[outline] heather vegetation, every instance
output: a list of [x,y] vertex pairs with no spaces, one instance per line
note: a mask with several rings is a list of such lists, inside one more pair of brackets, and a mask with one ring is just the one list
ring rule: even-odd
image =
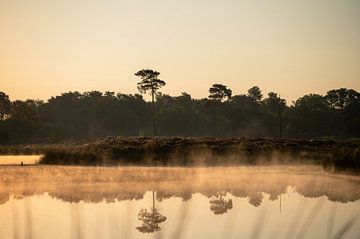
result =
[[320,139],[347,139],[360,137],[360,93],[354,90],[342,88],[328,91],[326,95],[310,94],[301,97],[290,104],[273,92],[264,97],[260,87],[253,87],[243,94],[235,94],[226,86],[219,84],[214,84],[209,91],[209,98],[195,99],[186,93],[176,96],[162,94],[157,91],[165,83],[157,78],[155,71],[152,79],[159,85],[154,85],[143,80],[138,85],[142,93],[148,91],[154,99],[153,103],[145,101],[142,95],[138,94],[131,95],[111,92],[104,92],[94,91],[81,93],[77,92],[69,92],[51,98],[46,102],[38,100],[10,101],[9,96],[4,93],[0,92],[0,144],[54,143],[112,136],[179,136],[183,137],[193,136],[271,138]]
[[276,140],[233,138],[141,138],[106,137],[108,138],[90,141],[82,144],[62,146],[48,146],[43,149],[44,156],[40,162],[42,164],[75,165],[99,165],[103,166],[114,165],[136,165],[159,166],[219,166],[252,165],[293,164],[309,164],[322,165],[325,169],[333,171],[347,171],[360,172],[360,141],[328,141],[306,140]]

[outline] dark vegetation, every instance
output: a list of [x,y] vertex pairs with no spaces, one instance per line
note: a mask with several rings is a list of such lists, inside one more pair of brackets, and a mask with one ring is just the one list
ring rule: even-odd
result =
[[[45,102],[38,100],[15,101],[11,102],[8,95],[0,91],[0,154],[19,153],[45,153],[41,163],[48,164],[92,165],[169,165],[173,166],[194,165],[224,165],[294,162],[314,162],[328,168],[342,170],[360,170],[359,141],[353,140],[360,137],[360,93],[354,90],[342,88],[328,91],[326,95],[310,94],[301,97],[289,106],[277,93],[271,92],[264,99],[260,88],[256,86],[249,89],[246,94],[233,95],[233,91],[223,84],[214,84],[210,87],[208,99],[194,99],[187,93],[174,97],[160,93],[159,89],[167,84],[158,78],[159,72],[148,69],[143,69],[134,74],[141,79],[137,84],[140,93],[151,95],[151,102],[146,102],[140,94],[129,95],[119,93],[94,91],[82,93],[70,92],[52,98]],[[239,137],[262,138],[257,141]],[[346,143],[334,140],[354,139]],[[150,136],[166,136],[162,138],[144,138]],[[89,138],[104,138],[100,140],[88,141]],[[35,144],[35,146],[18,146],[18,145]],[[201,138],[183,138],[185,137],[203,137]],[[290,137],[295,140],[283,140]],[[168,138],[177,136],[182,138]],[[116,137],[125,136],[129,138]]]
[[[144,100],[140,94],[130,95],[111,92],[104,93],[96,91],[82,93],[76,92],[69,92],[52,98],[45,102],[37,100],[15,101],[11,102],[5,93],[0,93],[0,144],[14,144],[53,143],[111,136],[153,136],[154,133],[159,136],[200,137],[234,137],[267,138],[324,139],[322,140],[360,138],[360,94],[354,90],[346,89],[338,89],[329,91],[326,95],[311,94],[301,97],[290,105],[276,93],[270,92],[267,97],[263,98],[261,90],[257,87],[250,88],[246,94],[233,95],[230,89],[220,84],[214,84],[210,89],[210,95],[208,99],[195,99],[186,93],[176,96],[163,95],[156,91],[162,85],[161,81],[159,86],[148,85],[144,82],[138,86],[144,86],[156,100],[153,104]],[[156,127],[152,119],[156,117]],[[154,81],[158,80],[156,75]]]
[[104,139],[92,141],[84,144],[53,147],[47,147],[44,151],[45,154],[40,163],[45,164],[80,165],[138,165],[161,166],[212,166],[255,165],[284,164],[316,164],[323,165],[325,169],[342,171],[346,170],[353,171],[360,171],[360,141],[346,141],[342,142],[330,141],[304,140],[277,140],[233,138],[135,138],[109,137]]

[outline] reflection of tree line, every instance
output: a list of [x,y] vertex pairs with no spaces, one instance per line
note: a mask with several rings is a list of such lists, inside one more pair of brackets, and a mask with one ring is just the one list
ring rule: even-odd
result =
[[210,202],[210,210],[215,214],[223,214],[227,212],[232,209],[233,205],[232,203],[232,199],[226,199],[226,192],[220,192],[215,195],[216,196],[211,197]]
[[138,200],[142,199],[146,191],[151,191],[155,190],[157,193],[156,197],[158,201],[172,197],[179,197],[186,201],[191,199],[193,193],[199,193],[216,201],[224,199],[224,191],[236,197],[249,198],[249,203],[255,206],[259,206],[261,204],[263,197],[261,192],[269,194],[269,200],[277,200],[279,196],[287,191],[288,186],[293,187],[297,193],[303,196],[313,198],[325,196],[331,201],[338,202],[352,202],[360,199],[360,191],[357,183],[344,182],[341,186],[332,185],[330,190],[327,185],[305,184],[301,185],[282,184],[272,188],[265,185],[261,186],[257,185],[250,185],[247,187],[241,185],[237,188],[229,188],[224,190],[219,187],[210,188],[204,187],[192,188],[180,187],[177,189],[170,186],[169,188],[161,187],[156,188],[152,185],[136,187],[132,185],[122,184],[115,187],[108,187],[104,184],[96,185],[86,185],[76,184],[68,187],[57,184],[52,184],[39,188],[29,186],[19,187],[4,187],[0,184],[0,205],[5,203],[12,197],[20,199],[27,196],[39,195],[47,193],[52,197],[63,200],[65,202],[78,202],[83,201],[87,203],[98,203],[104,201],[109,203],[117,201],[128,200]]
[[[152,191],[152,206],[149,210],[145,209],[141,209],[138,214],[138,220],[141,220],[141,225],[135,228],[140,232],[145,233],[152,233],[161,230],[159,224],[165,221],[167,217],[161,214],[158,208],[156,208],[155,203],[156,200],[154,191]],[[233,208],[233,204],[232,199],[228,198],[227,192],[221,191],[210,197],[209,204],[210,202],[210,210],[214,213],[212,214],[218,215],[223,214],[229,212]],[[261,206],[264,196],[260,191],[248,196],[249,203],[255,207]]]
[[[167,217],[161,214],[159,210],[156,206],[156,201],[160,201],[169,198],[175,195],[163,194],[161,191],[155,194],[155,191],[152,191],[152,207],[149,209],[141,209],[138,214],[138,218],[142,224],[135,228],[140,232],[145,233],[152,233],[161,230],[159,224],[165,221]],[[210,210],[216,215],[224,214],[230,211],[233,207],[233,203],[229,196],[228,192],[224,191],[214,193],[213,195],[203,195],[209,198]],[[81,201],[92,203],[98,203],[104,200],[109,203],[115,202],[117,200],[128,200],[137,199],[135,200],[143,199],[144,194],[138,195],[134,194],[130,194],[129,197],[123,196],[121,198],[117,198],[114,196],[110,198],[104,198],[100,201],[101,195],[92,199],[92,200],[88,197],[81,198],[81,193],[80,195],[74,192],[73,196],[64,197],[64,195],[60,195],[54,196],[53,194],[49,193],[50,196],[60,199],[66,202],[73,202],[77,203]],[[248,195],[248,199],[249,203],[256,207],[260,206],[262,202],[263,198],[263,194],[259,192]],[[26,191],[25,195],[12,195],[8,193],[0,193],[0,204],[4,204],[11,198],[18,199],[22,199],[26,196],[31,196],[31,193],[27,192]],[[183,195],[183,200],[188,200],[192,198],[190,192],[185,192]],[[181,192],[175,196],[181,197]]]
[[[143,233],[152,233],[161,230],[159,224],[163,222],[167,219],[166,216],[162,215],[159,211],[155,206],[155,193],[153,190],[152,195],[152,200],[153,204],[150,210],[145,209],[141,209],[138,214],[138,218],[141,222],[140,226],[136,227],[137,230]],[[212,196],[209,201],[210,205],[210,210],[216,215],[223,214],[229,212],[233,208],[233,204],[232,199],[227,198],[227,194],[225,191],[221,191]],[[256,207],[260,206],[262,202],[263,198],[263,194],[259,192],[249,196],[249,203]]]
[[[281,195],[285,193],[289,190],[288,186],[284,186],[282,187],[276,187],[271,191],[264,192],[258,191],[230,190],[199,192],[204,196],[209,198],[210,211],[215,215],[220,215],[229,212],[233,207],[233,202],[230,196],[235,197],[248,198],[248,202],[255,207],[259,207],[262,203],[264,198],[264,193],[269,194],[269,200],[274,201],[279,199],[281,204]],[[152,206],[148,209],[141,209],[138,213],[138,219],[141,223],[135,228],[142,233],[153,233],[161,230],[160,224],[168,219],[166,216],[161,214],[160,210],[156,206],[156,202],[176,196],[177,197],[181,197],[184,201],[189,200],[196,191],[186,191],[173,194],[168,191],[156,191],[152,190]],[[98,203],[104,200],[109,203],[125,200],[138,200],[143,199],[146,192],[130,192],[126,195],[118,192],[108,192],[103,194],[93,191],[86,195],[82,194],[82,190],[75,190],[75,186],[73,191],[67,191],[62,194],[57,191],[54,195],[50,191],[49,196],[68,202],[74,202],[76,203],[82,201],[89,203]],[[38,191],[31,192],[29,189],[22,193],[16,194],[2,192],[0,191],[0,205],[6,203],[10,198],[17,199],[22,199],[25,197],[35,195],[41,195],[42,193]],[[314,198],[326,195],[326,192],[322,191],[303,191],[301,187],[297,192],[302,196]],[[329,200],[340,202],[354,201],[359,199],[359,197],[346,200],[337,196],[329,197],[328,195]],[[343,193],[340,189],[338,193]]]
[[[19,195],[28,195],[41,194],[47,192],[52,196],[70,202],[99,202],[103,201],[112,202],[116,200],[141,199],[146,191],[156,191],[158,199],[174,197],[179,197],[185,200],[190,199],[193,193],[199,193],[208,197],[215,196],[218,192],[225,191],[237,197],[248,197],[260,191],[270,195],[270,199],[275,199],[290,186],[295,188],[298,193],[307,197],[327,196],[331,200],[341,202],[354,201],[360,199],[360,192],[359,188],[360,178],[323,173],[319,167],[297,166],[295,167],[253,167],[196,168],[141,168],[123,167],[119,168],[113,167],[34,167],[27,168],[19,167],[0,168],[0,194]],[[0,198],[0,202],[8,200]]]

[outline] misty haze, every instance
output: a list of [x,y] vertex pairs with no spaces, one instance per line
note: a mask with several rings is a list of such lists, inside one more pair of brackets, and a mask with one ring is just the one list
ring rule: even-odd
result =
[[209,239],[232,238],[267,239],[359,239],[360,232],[360,0],[279,1],[245,0],[232,1],[190,0],[53,1],[18,0],[0,2],[0,239],[174,238],[185,239],[200,238]]

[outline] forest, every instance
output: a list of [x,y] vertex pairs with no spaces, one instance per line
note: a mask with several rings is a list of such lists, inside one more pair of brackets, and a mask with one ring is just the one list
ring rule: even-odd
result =
[[355,90],[343,88],[330,90],[325,95],[315,94],[304,95],[290,104],[280,97],[278,93],[271,92],[264,96],[260,88],[256,86],[252,87],[244,94],[233,95],[230,89],[220,84],[214,84],[209,90],[209,98],[195,99],[189,94],[184,92],[179,96],[172,96],[156,92],[154,103],[145,100],[141,94],[121,94],[123,93],[93,91],[81,93],[76,91],[64,93],[58,96],[52,97],[46,101],[36,100],[19,100],[11,101],[6,93],[0,91],[0,144],[23,144],[68,142],[110,136],[153,136],[153,115],[155,119],[157,129],[156,136],[203,137],[238,137],[276,139],[280,138],[333,140],[354,139],[360,138],[360,93]]

